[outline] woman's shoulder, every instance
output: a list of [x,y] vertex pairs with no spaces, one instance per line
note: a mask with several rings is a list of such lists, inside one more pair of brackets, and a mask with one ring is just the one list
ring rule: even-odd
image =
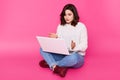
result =
[[65,25],[61,25],[59,22],[58,27],[63,27]]
[[77,23],[79,24],[75,25],[79,28],[85,29],[86,27],[84,23],[80,22]]
[[85,24],[81,22],[78,22],[77,26],[79,26],[82,27],[80,26],[85,27]]
[[63,29],[63,25],[59,24],[58,23],[57,30],[59,30]]

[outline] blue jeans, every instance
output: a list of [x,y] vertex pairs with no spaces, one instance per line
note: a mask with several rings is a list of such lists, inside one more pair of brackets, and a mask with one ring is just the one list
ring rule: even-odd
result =
[[45,60],[49,66],[51,70],[53,65],[57,65],[61,67],[68,67],[77,68],[81,67],[84,63],[84,57],[76,52],[74,52],[70,55],[64,55],[52,53],[43,51],[41,47],[40,50],[40,52],[42,56]]

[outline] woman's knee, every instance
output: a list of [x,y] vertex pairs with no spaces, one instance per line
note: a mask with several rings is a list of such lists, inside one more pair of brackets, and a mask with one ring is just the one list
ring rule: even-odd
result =
[[76,53],[73,54],[69,56],[71,61],[75,63],[77,63],[79,59],[79,55]]
[[83,66],[84,64],[84,57],[80,55],[79,58],[78,63],[73,67],[75,68],[79,68]]

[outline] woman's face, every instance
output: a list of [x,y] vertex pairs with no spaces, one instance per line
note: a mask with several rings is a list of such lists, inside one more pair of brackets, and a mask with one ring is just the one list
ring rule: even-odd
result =
[[69,24],[73,21],[74,17],[73,12],[70,10],[65,10],[65,13],[64,18],[67,24],[68,23]]

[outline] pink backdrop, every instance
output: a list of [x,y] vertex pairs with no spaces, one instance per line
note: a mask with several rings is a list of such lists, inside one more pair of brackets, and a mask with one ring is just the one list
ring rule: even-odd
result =
[[[86,62],[83,68],[76,70],[70,70],[66,78],[70,80],[76,80],[80,79],[85,80],[114,80],[112,79],[119,80],[120,78],[119,74],[120,72],[120,63],[119,65],[120,59],[120,49],[119,51],[120,43],[120,21],[120,0],[0,0],[0,80],[14,80],[18,79],[23,80],[33,80],[33,79],[37,80],[41,79],[48,80],[45,76],[45,73],[51,74],[47,77],[53,80],[58,79],[62,80],[60,78],[53,75],[49,70],[43,69],[38,66],[38,62],[42,59],[40,55],[39,54],[39,45],[36,39],[36,35],[41,35],[46,36],[51,32],[55,32],[58,24],[59,24],[59,16],[62,9],[65,4],[69,3],[73,3],[77,7],[80,17],[80,21],[84,23],[85,23],[86,26],[88,31],[89,46],[85,60],[86,60]],[[73,76],[70,75],[74,72]],[[76,79],[73,78],[78,78]]]

